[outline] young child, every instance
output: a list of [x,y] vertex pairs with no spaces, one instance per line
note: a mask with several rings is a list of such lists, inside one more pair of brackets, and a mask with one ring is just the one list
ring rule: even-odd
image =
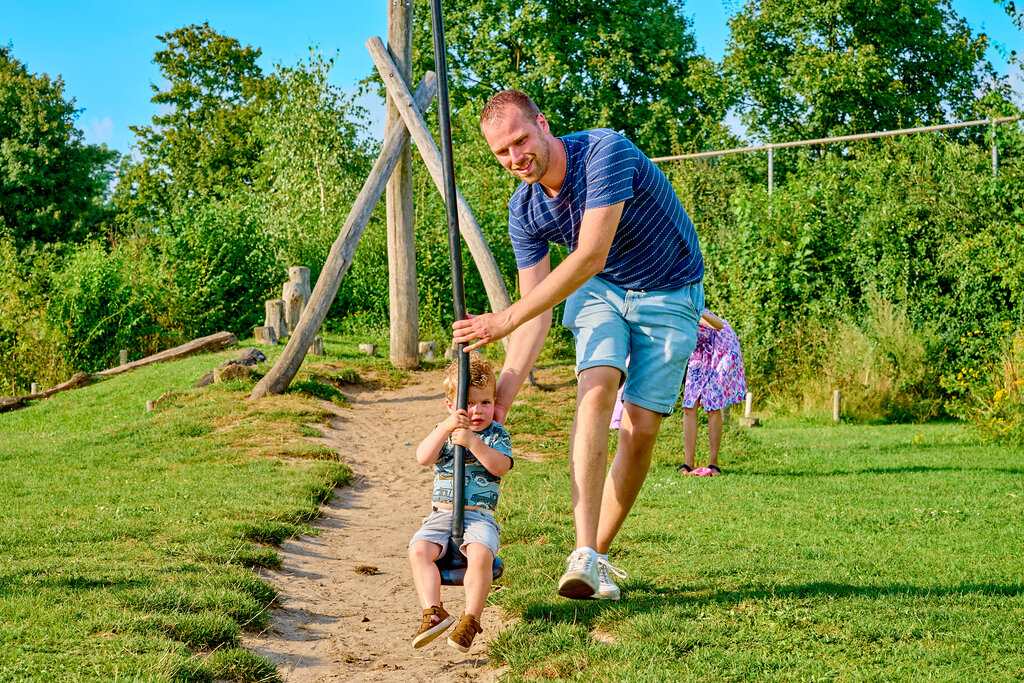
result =
[[494,518],[501,478],[513,465],[510,436],[501,424],[494,421],[495,380],[492,365],[478,353],[471,353],[467,410],[456,410],[458,359],[446,368],[444,383],[449,417],[436,426],[419,445],[416,452],[417,461],[424,466],[434,465],[435,477],[432,498],[433,510],[410,541],[409,556],[415,585],[423,611],[421,627],[413,637],[413,647],[420,648],[444,633],[455,620],[443,607],[440,597],[441,576],[435,562],[444,552],[451,536],[453,500],[454,445],[464,446],[464,490],[465,494],[464,541],[460,549],[468,560],[464,579],[465,607],[462,617],[446,643],[462,652],[468,652],[475,636],[482,631],[479,620],[491,585],[493,560],[498,551],[500,530]]
[[[689,360],[684,386],[684,440],[685,462],[678,470],[697,476],[713,476],[722,473],[717,463],[722,434],[723,418],[721,409],[744,399],[747,388],[738,338],[727,322],[705,309],[698,325],[697,345]],[[696,408],[701,405],[707,413],[709,448],[709,462],[707,467],[694,468],[697,425],[697,415]]]

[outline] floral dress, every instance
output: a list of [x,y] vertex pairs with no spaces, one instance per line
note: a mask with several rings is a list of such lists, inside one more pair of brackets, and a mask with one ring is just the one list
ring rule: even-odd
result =
[[689,360],[684,388],[683,407],[693,408],[699,400],[706,411],[718,410],[744,400],[747,389],[739,341],[737,336],[729,324],[725,323],[723,329],[719,331],[705,325],[698,325],[696,347]]

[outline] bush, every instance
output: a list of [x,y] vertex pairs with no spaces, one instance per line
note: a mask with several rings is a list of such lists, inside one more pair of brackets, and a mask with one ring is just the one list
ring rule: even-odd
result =
[[142,250],[135,249],[129,244],[109,252],[98,243],[90,242],[75,249],[64,266],[53,277],[51,294],[44,310],[48,323],[62,339],[64,354],[74,368],[91,372],[117,365],[119,349],[130,349],[133,356],[143,356],[165,347],[169,338],[166,326],[167,295],[162,271],[158,264]]
[[280,286],[287,281],[287,266],[278,259],[279,243],[264,221],[264,212],[258,197],[252,194],[244,193],[225,200],[212,200],[196,207],[176,222],[167,249],[174,298],[171,307],[176,325],[180,326],[185,336],[195,337],[228,330],[243,338],[251,336],[253,326],[263,323],[265,299],[280,297]]
[[987,440],[997,440],[1024,444],[1024,329],[1016,328],[1006,321],[967,332],[960,340],[962,365],[952,374],[942,376],[942,385],[952,393],[948,406],[951,413],[969,424]]

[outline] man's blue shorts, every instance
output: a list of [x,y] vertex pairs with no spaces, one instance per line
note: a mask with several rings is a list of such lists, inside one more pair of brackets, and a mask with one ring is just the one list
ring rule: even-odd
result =
[[704,307],[704,290],[701,281],[670,291],[628,291],[596,276],[567,298],[563,316],[563,325],[572,331],[576,346],[576,373],[598,365],[618,368],[626,376],[622,400],[665,415],[672,413],[681,388],[688,360],[696,345],[697,325]]

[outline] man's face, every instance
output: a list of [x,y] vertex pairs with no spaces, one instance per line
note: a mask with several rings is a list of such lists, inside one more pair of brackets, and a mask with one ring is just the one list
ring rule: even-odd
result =
[[540,181],[548,171],[550,160],[549,127],[543,116],[539,114],[534,118],[516,107],[510,107],[505,116],[495,122],[484,122],[481,126],[481,131],[491,150],[500,162],[513,176],[530,184]]

